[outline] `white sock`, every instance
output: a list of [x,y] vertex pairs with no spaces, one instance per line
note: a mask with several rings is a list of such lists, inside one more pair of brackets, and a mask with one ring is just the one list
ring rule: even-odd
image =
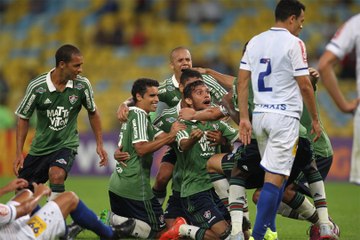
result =
[[[137,219],[135,219],[135,227],[132,233],[131,232],[131,236],[138,238],[147,239],[149,236],[151,231],[151,227],[145,222]],[[110,223],[113,225],[119,225],[124,222],[128,220],[128,218],[113,214],[111,220],[110,218]]]
[[[326,197],[324,183],[323,181],[319,181],[309,184],[310,191],[313,198],[314,202],[318,215],[320,224],[324,224],[324,223],[328,224],[330,223],[328,215],[328,211],[326,201]],[[325,202],[325,204],[320,204],[318,203],[322,203]]]
[[184,224],[180,226],[179,230],[180,236],[185,237],[190,237],[191,239],[195,239],[196,235],[197,232],[200,228],[196,226],[185,224]]
[[[242,232],[243,214],[243,208],[245,204],[246,200],[246,195],[245,188],[241,186],[237,185],[230,185],[229,192],[229,196],[230,216],[231,216],[232,228],[231,235],[235,235],[240,232]],[[233,208],[232,205],[236,205],[240,206],[240,210],[239,208]]]
[[50,202],[48,201],[53,201],[57,196],[63,193],[64,192],[51,192],[51,193],[47,201]]
[[213,182],[212,181],[215,191],[221,200],[228,209],[228,205],[229,189],[229,184],[226,178],[218,180],[217,180]]

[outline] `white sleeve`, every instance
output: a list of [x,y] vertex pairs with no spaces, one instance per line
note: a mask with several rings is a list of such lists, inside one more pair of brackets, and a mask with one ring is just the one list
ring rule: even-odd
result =
[[327,44],[326,49],[330,51],[336,55],[339,59],[343,59],[345,55],[352,51],[355,46],[356,40],[359,36],[358,32],[359,32],[357,28],[358,28],[357,24],[359,24],[360,15],[352,18],[340,27],[334,35],[329,44]]
[[7,224],[14,221],[16,217],[16,210],[15,206],[11,205],[5,205],[0,203],[0,226]]
[[292,66],[293,66],[294,76],[298,76],[309,75],[309,74],[306,49],[305,45],[302,40],[301,41],[298,37],[297,39],[294,43],[292,48],[290,51],[290,55]]

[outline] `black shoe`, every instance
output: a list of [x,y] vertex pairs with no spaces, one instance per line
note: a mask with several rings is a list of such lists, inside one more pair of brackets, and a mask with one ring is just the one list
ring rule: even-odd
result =
[[128,219],[128,220],[118,225],[113,225],[114,233],[114,239],[119,239],[130,236],[130,235],[133,231],[136,223],[134,219]]
[[75,239],[75,238],[78,234],[84,230],[84,229],[74,222],[71,223],[71,224],[67,226],[68,230],[66,235],[63,237],[59,239],[67,240],[71,240]]

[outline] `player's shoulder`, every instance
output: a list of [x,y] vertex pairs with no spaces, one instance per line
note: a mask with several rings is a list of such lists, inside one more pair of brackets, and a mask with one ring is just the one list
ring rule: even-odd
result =
[[164,80],[159,83],[159,88],[165,88],[166,86],[171,84],[172,82],[172,78],[168,78]]
[[129,118],[131,117],[135,118],[133,117],[140,116],[146,116],[148,115],[145,110],[142,109],[135,106],[131,106],[130,108],[129,106]]
[[79,84],[82,85],[91,86],[91,84],[88,78],[85,77],[80,75],[77,75],[77,76],[74,81],[74,86],[79,85]]
[[44,73],[30,80],[28,84],[28,92],[42,93],[46,91],[47,87],[45,86],[47,85],[46,80],[47,73]]

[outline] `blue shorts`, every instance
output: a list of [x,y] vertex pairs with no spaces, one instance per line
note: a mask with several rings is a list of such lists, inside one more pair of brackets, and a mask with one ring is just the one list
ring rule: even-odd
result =
[[167,162],[172,164],[175,165],[177,157],[176,154],[175,150],[171,147],[169,147],[164,154],[162,158],[161,162]]
[[186,213],[184,209],[181,205],[181,201],[180,192],[176,191],[173,190],[172,195],[169,197],[164,215],[165,219],[175,219],[178,217],[182,217],[186,219],[189,223],[189,219],[187,219],[187,217]]
[[39,183],[46,183],[49,179],[49,175],[48,175],[50,167],[56,166],[61,168],[65,170],[66,174],[70,171],[76,156],[77,152],[74,150],[66,148],[61,149],[46,155],[36,156],[28,154],[24,160],[24,164],[22,169],[20,169],[18,177],[26,179],[29,183],[29,189],[32,189],[32,182]]
[[194,194],[188,197],[181,198],[182,207],[185,209],[187,215],[187,219],[189,219],[192,225],[194,225],[204,229],[209,229],[215,224],[223,220],[230,220],[230,215],[226,208],[214,191],[214,188],[206,191]]
[[149,224],[152,230],[150,236],[155,236],[156,233],[162,231],[166,226],[164,219],[164,215],[163,210],[158,200],[154,197],[150,200],[140,201],[127,198],[119,196],[113,192],[109,191],[109,197],[110,201],[111,211],[117,215],[129,218],[133,218],[141,220]]

